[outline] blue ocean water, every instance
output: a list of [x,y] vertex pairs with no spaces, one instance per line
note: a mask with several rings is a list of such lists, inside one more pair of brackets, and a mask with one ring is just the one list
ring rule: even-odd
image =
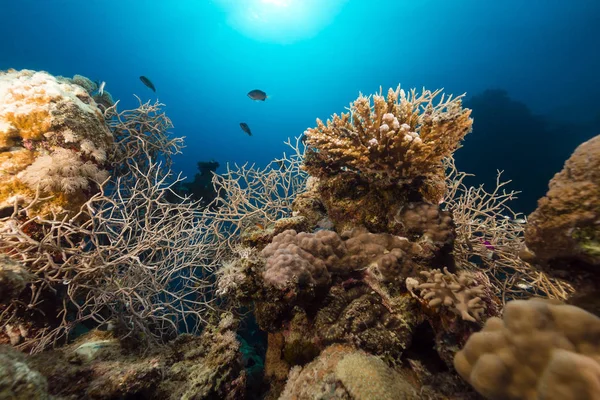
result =
[[[371,93],[401,84],[405,88],[445,88],[446,93],[467,94],[465,104],[473,109],[474,129],[456,155],[459,168],[478,175],[476,182],[492,183],[497,169],[505,169],[505,178],[514,180],[511,188],[524,191],[514,208],[528,213],[547,189],[547,183],[577,145],[600,132],[600,104],[596,101],[600,87],[600,23],[600,2],[596,0],[506,0],[493,2],[478,0],[179,0],[173,1],[143,0],[0,0],[0,68],[45,70],[55,75],[71,76],[77,73],[106,83],[106,88],[123,108],[136,106],[135,93],[144,100],[157,99],[166,104],[166,110],[174,125],[173,134],[186,137],[186,152],[176,158],[175,169],[192,178],[198,161],[214,159],[221,164],[220,173],[228,162],[266,164],[286,150],[284,139],[299,135],[319,119],[341,112],[360,92]],[[253,102],[245,94],[252,89],[263,89],[270,97],[264,102]],[[140,74],[149,77],[158,89],[155,94],[140,82]],[[251,137],[240,131],[239,122],[245,122],[253,129]]]

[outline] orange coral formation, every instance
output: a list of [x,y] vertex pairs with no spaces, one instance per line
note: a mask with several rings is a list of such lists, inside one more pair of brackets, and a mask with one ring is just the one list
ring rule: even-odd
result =
[[353,171],[370,180],[392,183],[399,180],[408,181],[433,175],[443,174],[442,159],[452,154],[458,147],[460,142],[471,129],[472,123],[469,109],[462,108],[461,96],[455,98],[442,96],[436,105],[433,101],[440,95],[441,90],[432,91],[424,90],[418,95],[414,89],[407,93],[398,86],[397,90],[389,89],[386,98],[381,93],[368,97],[362,95],[350,105],[349,113],[336,114],[325,124],[318,118],[317,127],[308,129],[305,133],[309,149],[307,153],[306,168],[312,176],[329,176],[342,171]]

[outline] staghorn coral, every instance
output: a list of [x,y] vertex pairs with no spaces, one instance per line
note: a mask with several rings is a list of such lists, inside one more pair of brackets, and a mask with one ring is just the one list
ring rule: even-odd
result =
[[461,272],[458,276],[449,272],[447,268],[444,268],[443,273],[438,269],[430,271],[420,271],[427,278],[427,282],[416,285],[413,280],[407,280],[407,287],[421,290],[421,298],[428,301],[428,306],[437,309],[443,306],[448,308],[465,320],[473,322],[480,321],[481,317],[485,310],[484,304],[481,298],[484,294],[484,287],[481,285],[477,285],[468,272]]
[[10,209],[37,198],[37,206],[25,208],[28,215],[75,215],[84,202],[99,190],[99,186],[109,175],[108,157],[115,151],[113,136],[105,122],[104,115],[90,95],[80,86],[42,72],[9,70],[0,74],[0,209]]
[[517,300],[507,303],[502,319],[494,317],[487,321],[482,331],[472,335],[464,347],[454,358],[454,365],[459,374],[488,400],[515,400],[519,399],[536,400],[572,399],[583,400],[599,399],[600,390],[600,318],[576,307],[549,300],[532,299],[528,300]]
[[409,183],[413,180],[443,176],[442,159],[452,154],[457,148],[461,140],[471,129],[470,110],[461,108],[461,96],[455,98],[442,96],[436,106],[433,101],[440,95],[441,90],[434,91],[424,90],[418,95],[414,89],[407,93],[398,86],[397,90],[389,89],[386,97],[380,93],[372,96],[373,106],[370,98],[362,95],[350,105],[349,113],[335,114],[325,125],[321,120],[317,120],[317,127],[307,129],[305,133],[309,149],[305,165],[309,173],[314,176],[331,176],[345,170],[359,174],[367,180],[381,185],[394,184],[400,181]]

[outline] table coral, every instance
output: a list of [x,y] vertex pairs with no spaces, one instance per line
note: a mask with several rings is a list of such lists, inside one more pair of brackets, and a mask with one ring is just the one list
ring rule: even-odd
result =
[[495,317],[488,319],[482,331],[472,335],[462,350],[455,355],[454,365],[459,374],[487,399],[495,400],[540,399],[550,400],[567,399],[589,400],[600,398],[600,318],[579,308],[549,300],[534,299],[530,300],[517,300],[507,303],[502,319]]
[[30,215],[69,214],[77,211],[79,206],[85,202],[104,180],[108,178],[108,160],[112,151],[113,137],[104,120],[104,116],[89,93],[82,87],[44,72],[8,70],[0,74],[0,209],[9,210],[14,207],[15,202],[21,204],[36,197],[36,191],[40,191],[37,206],[27,210]]

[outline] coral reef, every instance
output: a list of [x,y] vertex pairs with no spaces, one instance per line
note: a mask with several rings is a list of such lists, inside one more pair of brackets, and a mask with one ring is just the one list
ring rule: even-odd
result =
[[515,300],[505,306],[503,318],[489,318],[482,331],[472,335],[463,349],[455,355],[454,364],[458,373],[480,393],[489,400],[534,399],[597,399],[600,392],[600,318],[576,307],[562,304],[548,300],[533,299],[528,301]]
[[[573,289],[516,257],[523,244],[523,225],[506,204],[516,193],[505,191],[499,176],[493,193],[463,185],[464,174],[455,169],[452,155],[471,128],[470,110],[462,108],[461,98],[444,97],[441,92],[389,90],[386,95],[360,96],[345,113],[306,131],[303,139],[287,142],[294,152],[260,169],[253,166],[227,166],[226,174],[214,174],[217,162],[201,163],[194,183],[185,184],[171,175],[172,156],[182,150],[181,138],[170,137],[171,122],[160,110],[160,104],[141,103],[135,110],[117,111],[108,93],[98,94],[99,85],[84,77],[54,78],[44,73],[10,71],[0,74],[0,93],[11,100],[0,107],[0,178],[7,176],[11,186],[0,190],[0,296],[0,341],[34,354],[28,357],[0,351],[0,393],[13,378],[12,396],[55,398],[266,399],[478,399],[476,391],[489,399],[590,398],[599,381],[599,317],[572,306],[541,300],[507,302],[503,320],[497,317],[506,301],[536,295],[566,299]],[[554,256],[540,261],[539,248],[531,247],[543,268],[582,270],[576,277],[594,276],[594,226],[588,221],[567,232],[582,246],[576,259]],[[551,188],[583,192],[585,215],[595,219],[596,172],[581,172],[581,161],[568,161],[569,170],[556,178]],[[203,203],[189,201],[193,191],[212,189],[213,198]],[[593,141],[576,154],[591,159],[597,148]],[[543,218],[533,215],[529,229],[541,229]],[[52,202],[59,196],[73,197],[72,204]],[[265,342],[253,353],[250,345],[257,337]],[[253,314],[242,329],[237,322],[249,313]],[[87,139],[90,133],[100,135],[96,142]]]
[[10,70],[0,73],[0,207],[0,214],[10,212],[15,206],[37,200],[35,207],[26,208],[28,216],[75,215],[79,209],[99,188],[109,175],[108,159],[114,150],[113,137],[104,120],[104,116],[93,99],[81,86],[58,79],[44,72]]
[[563,169],[550,181],[547,195],[539,200],[537,209],[529,216],[525,234],[527,247],[533,254],[533,261],[539,264],[546,265],[548,270],[566,268],[572,275],[578,269],[586,269],[599,276],[600,262],[600,135],[580,145],[566,162]]
[[[320,178],[314,191],[314,204],[322,203],[336,230],[340,232],[362,225],[372,232],[386,232],[405,236],[406,232],[396,218],[409,202],[423,202],[437,204],[443,199],[446,191],[444,167],[442,161],[457,149],[461,140],[471,129],[470,110],[461,108],[461,98],[443,97],[435,106],[433,102],[442,92],[425,90],[419,95],[414,89],[408,93],[399,88],[388,91],[387,97],[380,93],[369,97],[361,96],[350,105],[350,113],[336,114],[325,124],[317,119],[317,127],[308,129],[305,133],[307,148],[304,166],[312,176]],[[304,203],[311,202],[303,198]]]
[[[0,343],[9,343],[23,350],[36,352],[61,343],[76,329],[116,325],[119,335],[133,337],[141,343],[164,342],[176,336],[181,329],[198,332],[213,309],[207,306],[210,300],[202,296],[212,289],[212,279],[202,272],[206,258],[202,250],[206,233],[197,226],[197,204],[189,201],[174,204],[165,201],[178,179],[171,177],[170,158],[181,149],[181,139],[169,137],[170,121],[160,110],[160,103],[142,103],[134,110],[118,111],[114,108],[102,113],[82,87],[43,73],[11,71],[0,75],[0,91],[7,101],[0,104],[2,135],[11,149],[3,155],[26,151],[34,155],[21,172],[6,169],[13,161],[4,158],[0,164],[1,186],[17,182],[24,192],[10,192],[12,200],[0,215],[0,253],[10,259],[10,265],[21,265],[28,279],[23,288],[14,269],[2,271],[2,290],[9,290],[11,296],[0,301]],[[109,173],[109,179],[103,187],[91,185],[92,175]],[[101,162],[114,163],[115,168],[100,170]],[[29,140],[27,146],[18,143]]]

